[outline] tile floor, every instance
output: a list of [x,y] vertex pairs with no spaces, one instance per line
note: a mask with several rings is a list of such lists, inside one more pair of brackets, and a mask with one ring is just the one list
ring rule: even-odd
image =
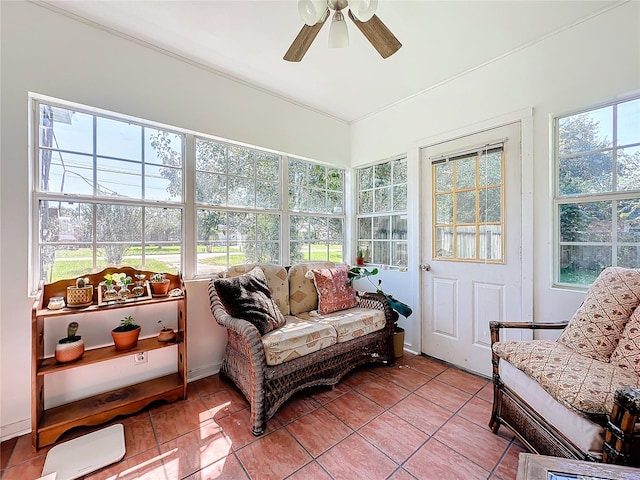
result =
[[[236,389],[216,375],[190,383],[188,399],[177,403],[153,406],[135,415],[118,420],[125,428],[127,454],[122,461],[86,476],[85,480],[147,479],[152,480],[261,479],[344,479],[348,480],[473,479],[511,480],[516,478],[518,455],[524,450],[503,427],[496,436],[488,428],[492,396],[490,382],[429,358],[405,354],[394,367],[370,366],[355,370],[334,388],[309,389],[290,399],[268,423],[266,434],[255,438],[250,431],[248,404]],[[2,443],[1,480],[24,480],[39,478],[48,448],[32,453],[29,434]],[[64,435],[61,442],[92,430],[81,429]]]

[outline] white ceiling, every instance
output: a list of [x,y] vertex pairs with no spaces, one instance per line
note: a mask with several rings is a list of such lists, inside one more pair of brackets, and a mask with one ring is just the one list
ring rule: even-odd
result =
[[360,119],[531,44],[546,38],[615,6],[618,1],[457,1],[379,0],[377,15],[404,45],[399,51],[383,60],[348,18],[350,47],[346,49],[328,49],[329,19],[300,63],[285,62],[282,57],[302,26],[297,10],[297,0],[135,1],[72,1],[46,0],[45,4],[57,10],[70,13],[191,60],[222,73],[347,122]]

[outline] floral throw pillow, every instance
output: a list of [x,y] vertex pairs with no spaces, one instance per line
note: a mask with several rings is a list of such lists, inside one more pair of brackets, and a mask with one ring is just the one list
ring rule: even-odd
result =
[[356,293],[352,286],[348,283],[348,267],[342,265],[341,267],[322,269],[314,269],[309,271],[307,275],[312,275],[318,294],[318,313],[322,315],[355,307],[357,303]]
[[214,285],[220,299],[228,314],[234,317],[248,321],[254,325],[262,335],[286,324],[286,320],[270,294],[265,275],[260,267],[256,267],[245,274],[229,278],[215,279]]

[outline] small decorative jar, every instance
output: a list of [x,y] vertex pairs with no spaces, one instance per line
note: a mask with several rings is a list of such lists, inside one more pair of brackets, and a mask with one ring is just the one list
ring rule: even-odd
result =
[[64,297],[60,296],[55,296],[50,298],[48,304],[47,308],[51,310],[54,310],[61,309],[65,307],[65,302]]
[[131,290],[128,287],[128,285],[123,284],[118,292],[118,297],[124,300],[125,300],[131,296],[132,294]]
[[111,283],[107,282],[104,286],[104,290],[103,297],[106,301],[118,299],[119,297],[118,292],[115,288],[115,286]]
[[145,290],[143,285],[143,281],[146,276],[145,274],[135,274],[136,279],[135,285],[132,289],[132,293],[135,297],[139,297],[143,295]]

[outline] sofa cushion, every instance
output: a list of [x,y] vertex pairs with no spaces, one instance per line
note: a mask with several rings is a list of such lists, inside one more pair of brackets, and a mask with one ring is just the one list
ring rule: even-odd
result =
[[604,269],[588,290],[584,301],[572,318],[557,341],[582,354],[598,360],[608,361],[616,347],[623,330],[633,311],[640,303],[640,269],[630,269],[618,267],[609,267]]
[[335,329],[328,325],[321,324],[313,321],[307,321],[290,316],[288,316],[285,325],[263,336],[262,341],[265,351],[267,365],[271,366],[280,364],[285,362],[319,350],[335,344],[337,338]]
[[619,342],[611,357],[611,363],[620,367],[631,371],[640,376],[640,307],[637,307],[631,316],[629,321],[626,325]]
[[355,307],[358,303],[355,291],[348,281],[348,266],[340,266],[335,268],[314,269],[307,272],[307,276],[313,280],[318,294],[318,305],[317,312],[322,315]]
[[260,267],[256,267],[245,274],[230,278],[221,278],[214,280],[214,286],[221,301],[228,313],[234,317],[246,320],[255,325],[261,336],[285,324],[286,320],[271,296],[264,273]]
[[324,315],[320,315],[313,312],[299,314],[299,317],[317,322],[321,324],[329,325],[336,330],[338,343],[346,342],[379,330],[383,329],[386,323],[384,311],[357,307],[346,310],[342,310]]
[[291,316],[317,309],[318,303],[318,298],[317,291],[312,279],[306,278],[306,274],[310,269],[334,268],[335,264],[331,262],[310,262],[306,263],[302,263],[292,266],[289,270],[290,309]]
[[230,266],[225,273],[225,277],[233,277],[247,273],[257,266],[261,268],[266,278],[267,284],[272,297],[278,306],[283,315],[289,315],[290,311],[289,304],[289,284],[287,270],[283,266],[270,264],[261,264],[254,263],[250,264],[246,264]]
[[531,341],[518,341],[496,342],[493,346],[493,351],[502,358],[537,381],[544,390],[560,403],[597,422],[602,423],[613,406],[614,393],[619,387],[627,385],[636,388],[640,386],[640,377],[634,373],[607,362],[602,362],[582,355],[561,343],[544,340],[535,340]]

